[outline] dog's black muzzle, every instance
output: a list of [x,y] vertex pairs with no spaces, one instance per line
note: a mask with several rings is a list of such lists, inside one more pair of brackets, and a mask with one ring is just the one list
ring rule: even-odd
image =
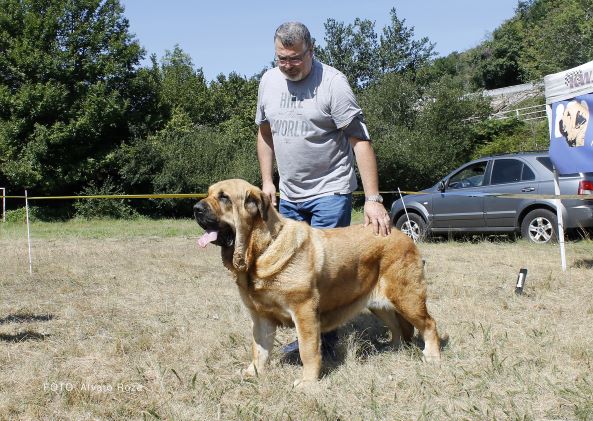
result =
[[195,220],[204,230],[211,229],[218,229],[218,220],[212,212],[210,207],[206,202],[202,200],[193,206]]
[[218,231],[218,238],[212,243],[224,247],[231,247],[234,245],[235,233],[231,227],[225,223],[221,223],[221,222],[212,211],[208,203],[203,200],[193,206],[195,221],[206,231]]

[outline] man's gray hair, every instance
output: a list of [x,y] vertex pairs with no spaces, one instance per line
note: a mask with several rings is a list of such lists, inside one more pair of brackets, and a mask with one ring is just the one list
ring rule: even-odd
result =
[[286,22],[279,26],[275,32],[274,41],[279,40],[284,47],[291,47],[298,43],[303,42],[306,48],[313,48],[313,42],[308,28],[303,24],[299,22]]

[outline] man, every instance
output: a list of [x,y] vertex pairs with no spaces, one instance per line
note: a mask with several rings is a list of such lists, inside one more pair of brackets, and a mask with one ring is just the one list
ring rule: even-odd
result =
[[[286,217],[306,222],[315,227],[323,228],[349,226],[352,204],[352,193],[357,187],[354,160],[355,155],[365,194],[364,216],[366,225],[371,224],[376,235],[388,235],[390,231],[390,219],[379,194],[376,159],[360,108],[345,76],[337,70],[314,59],[312,39],[306,26],[297,22],[289,22],[281,25],[275,32],[274,41],[277,67],[269,70],[263,75],[259,87],[256,120],[258,127],[257,150],[263,184],[261,189],[270,196],[272,203],[276,205],[276,189],[273,182],[273,163],[276,158],[280,179],[280,198],[279,211]],[[337,337],[333,332],[322,337],[325,347]],[[284,350],[298,349],[298,345]]]

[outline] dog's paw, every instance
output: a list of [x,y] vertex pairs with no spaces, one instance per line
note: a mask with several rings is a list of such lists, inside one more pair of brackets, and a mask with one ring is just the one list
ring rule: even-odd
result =
[[244,253],[238,252],[240,251],[236,251],[233,255],[233,265],[236,270],[240,272],[246,272],[247,270],[247,266]]
[[241,369],[240,368],[239,373],[241,377],[257,377],[259,373],[257,369],[253,363],[252,363],[245,369]]
[[426,353],[428,354],[423,354],[423,361],[429,363],[437,363],[441,361],[441,358],[440,353],[434,354],[430,354]]
[[298,379],[294,381],[293,386],[294,389],[297,390],[310,393],[311,392],[315,392],[318,388],[320,383],[316,380],[310,380]]

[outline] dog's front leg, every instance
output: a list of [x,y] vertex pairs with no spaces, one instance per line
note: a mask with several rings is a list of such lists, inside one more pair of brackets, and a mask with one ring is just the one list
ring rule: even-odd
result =
[[321,367],[320,336],[320,323],[318,313],[317,304],[311,300],[295,309],[293,313],[293,319],[297,332],[299,344],[299,351],[303,367],[303,375],[302,380],[298,380],[294,382],[295,387],[303,387],[315,382],[318,380]]
[[252,362],[244,373],[251,376],[255,376],[265,370],[265,366],[273,347],[276,329],[276,325],[268,319],[262,318],[256,314],[252,314],[252,332],[253,336],[252,351]]

